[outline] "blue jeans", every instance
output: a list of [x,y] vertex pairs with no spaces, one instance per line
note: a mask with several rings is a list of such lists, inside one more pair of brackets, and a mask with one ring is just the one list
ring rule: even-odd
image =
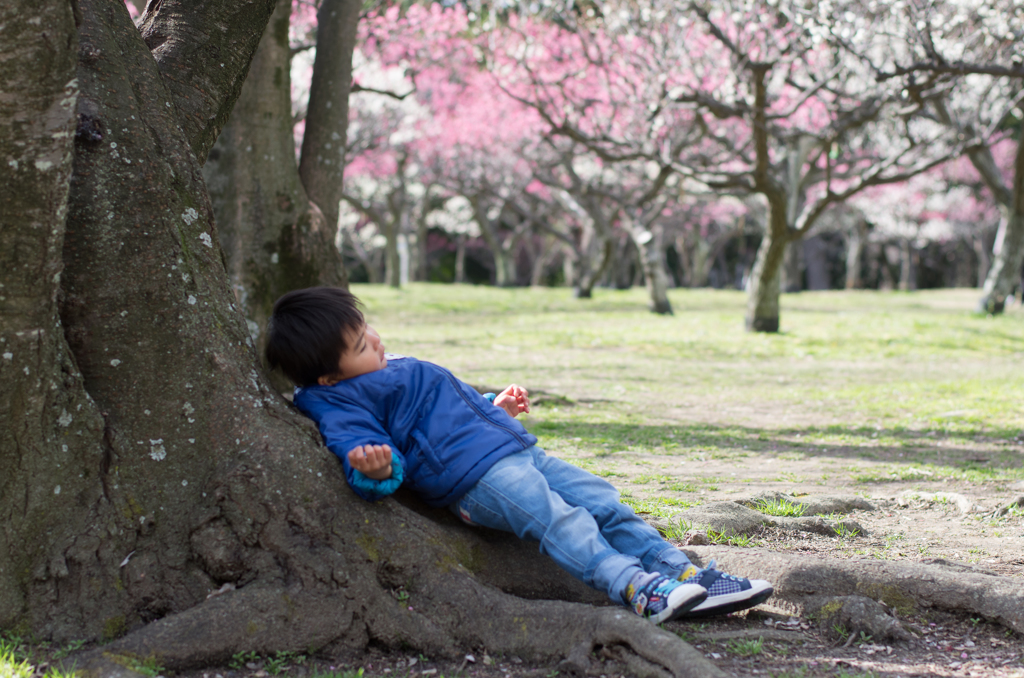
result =
[[657,531],[637,516],[631,508],[619,502],[619,492],[603,479],[559,459],[547,456],[540,448],[534,446],[499,461],[461,498],[449,508],[466,522],[514,533],[521,538],[540,542],[540,550],[573,576],[594,588],[605,591],[614,602],[623,603],[625,589],[632,577],[642,571],[677,576],[691,562],[681,551],[664,540]]

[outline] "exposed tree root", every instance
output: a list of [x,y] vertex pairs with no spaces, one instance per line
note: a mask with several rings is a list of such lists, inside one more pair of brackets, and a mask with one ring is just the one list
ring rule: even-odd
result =
[[127,670],[133,661],[150,659],[172,671],[228,662],[234,653],[253,651],[264,653],[286,650],[317,649],[349,631],[355,621],[343,595],[313,595],[300,591],[291,592],[280,589],[262,588],[253,586],[212,598],[192,608],[150,623],[83,658],[86,668],[98,675],[108,675],[115,665]]
[[915,637],[900,624],[899,620],[890,614],[885,606],[865,596],[822,596],[809,598],[805,604],[805,612],[815,617],[822,635],[835,637],[847,632],[854,638],[864,634],[876,641],[906,641]]
[[1017,497],[1006,505],[997,509],[994,513],[995,516],[1002,516],[1007,514],[1013,509],[1019,509],[1024,508],[1024,495],[1022,495]]
[[583,676],[589,668],[594,649],[611,648],[634,675],[665,675],[681,678],[725,675],[679,638],[622,608],[593,606],[556,601],[531,601],[507,595],[462,573],[451,572],[439,596],[420,610],[396,602],[388,595],[372,596],[373,587],[358,587],[370,593],[370,600],[352,601],[351,592],[327,593],[265,588],[254,585],[215,597],[186,611],[155,621],[79,659],[79,669],[92,676],[132,676],[145,660],[175,671],[226,663],[237,652],[313,651],[340,640],[351,647],[353,639],[375,640],[391,647],[410,647],[438,656],[454,657],[461,649],[482,648],[493,654],[513,654],[529,660],[558,662],[564,672]]
[[897,503],[902,507],[907,507],[913,504],[929,504],[940,503],[955,506],[960,515],[965,515],[975,512],[979,509],[969,498],[962,494],[949,492],[922,492],[914,490],[908,490],[900,494],[897,498]]
[[[722,570],[772,581],[776,592],[772,602],[791,605],[802,613],[820,610],[829,598],[859,596],[885,604],[898,615],[905,615],[920,607],[962,612],[983,617],[1019,632],[1024,632],[1024,587],[1018,579],[976,572],[966,572],[932,564],[867,560],[828,560],[805,555],[777,553],[764,550],[704,546],[685,549],[693,560],[704,563],[713,558]],[[871,634],[874,627],[864,627],[865,633]],[[840,601],[840,608],[845,607],[848,601]]]
[[[676,636],[634,615],[626,608],[612,607],[601,608],[557,601],[526,601],[502,595],[490,589],[482,589],[480,597],[490,599],[491,605],[480,601],[480,609],[489,609],[500,613],[491,617],[491,627],[485,631],[491,642],[484,644],[488,652],[512,654],[537,661],[564,657],[559,670],[583,676],[589,667],[592,652],[600,647],[615,651],[616,658],[626,664],[634,675],[642,675],[641,667],[649,665],[651,676],[662,672],[678,677],[725,676],[699,652]],[[467,631],[474,627],[466,625]]]

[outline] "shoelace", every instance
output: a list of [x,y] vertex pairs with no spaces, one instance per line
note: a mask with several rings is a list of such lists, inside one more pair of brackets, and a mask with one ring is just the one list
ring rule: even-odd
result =
[[[720,578],[728,580],[742,583],[744,578],[719,571],[720,573]],[[712,559],[709,563],[705,571],[714,570],[716,569],[716,560]]]
[[672,585],[676,582],[667,578],[666,578],[654,588],[653,593],[658,594],[665,594],[676,588]]

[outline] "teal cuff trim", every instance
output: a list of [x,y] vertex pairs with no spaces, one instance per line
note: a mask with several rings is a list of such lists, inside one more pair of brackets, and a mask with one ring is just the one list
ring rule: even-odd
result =
[[493,393],[484,393],[483,396],[485,398],[490,402],[493,403],[495,399],[497,394]]
[[404,478],[403,466],[394,459],[392,461],[392,474],[390,478],[382,480],[375,480],[368,477],[360,471],[353,469],[352,486],[364,492],[385,496],[389,495],[395,492],[401,484]]

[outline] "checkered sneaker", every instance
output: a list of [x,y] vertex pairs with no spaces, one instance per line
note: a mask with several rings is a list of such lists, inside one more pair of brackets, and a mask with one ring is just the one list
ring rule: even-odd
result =
[[708,595],[708,590],[696,583],[683,583],[659,573],[650,573],[641,576],[627,586],[625,596],[635,613],[657,624],[675,618],[701,603]]
[[725,614],[753,607],[763,602],[772,595],[773,589],[770,583],[764,580],[751,580],[726,573],[715,568],[716,563],[713,559],[705,569],[699,570],[691,564],[679,575],[678,582],[685,584],[698,584],[707,590],[708,594],[707,598],[688,612],[679,616],[695,617]]

